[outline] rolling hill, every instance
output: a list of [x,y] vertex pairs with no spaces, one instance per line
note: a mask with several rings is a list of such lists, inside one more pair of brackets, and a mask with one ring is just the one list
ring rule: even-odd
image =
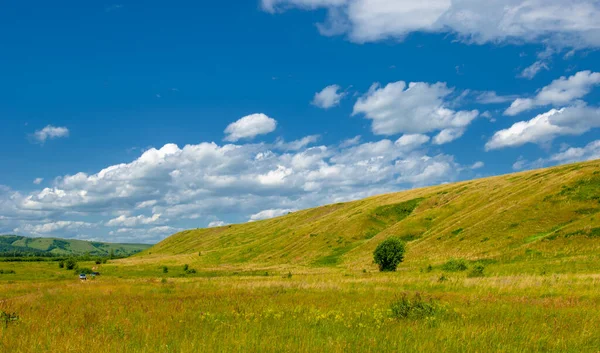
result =
[[334,204],[296,212],[280,217],[262,221],[205,229],[188,230],[174,235],[136,256],[149,260],[180,262],[191,260],[207,267],[221,265],[260,267],[286,264],[300,266],[361,268],[372,265],[372,252],[381,241],[391,236],[398,236],[408,243],[407,262],[440,262],[449,258],[518,260],[528,257],[565,258],[600,252],[600,161],[593,161],[437,186],[371,197],[363,200]]
[[109,255],[112,251],[114,255],[121,256],[126,256],[137,253],[152,246],[145,244],[122,244],[95,242],[69,239],[49,238],[32,238],[15,235],[0,235],[0,256],[12,256],[15,254],[22,254],[40,256],[59,256],[82,255],[87,253],[97,256]]

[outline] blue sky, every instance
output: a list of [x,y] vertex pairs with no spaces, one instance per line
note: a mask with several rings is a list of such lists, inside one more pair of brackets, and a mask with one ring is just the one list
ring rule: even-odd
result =
[[419,3],[406,0],[254,0],[233,2],[161,1],[64,1],[59,4],[39,1],[6,2],[0,5],[0,116],[3,122],[0,131],[0,233],[131,242],[156,242],[178,230],[262,219],[321,204],[351,200],[375,194],[590,159],[600,158],[600,53],[600,4],[592,0],[495,0],[484,4],[469,0],[437,0]]

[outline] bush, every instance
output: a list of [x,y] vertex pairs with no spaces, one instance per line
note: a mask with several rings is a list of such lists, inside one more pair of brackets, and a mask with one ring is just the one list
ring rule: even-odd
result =
[[71,259],[66,260],[65,265],[67,270],[72,270],[76,268],[77,268],[77,263],[74,258],[69,258]]
[[184,272],[187,274],[195,274],[197,271],[194,269],[188,269]]
[[65,267],[65,265],[64,261],[60,261],[58,264],[59,268],[61,268],[61,269]]
[[485,266],[482,264],[477,264],[468,274],[467,276],[470,277],[483,277],[486,275],[484,274]]
[[187,272],[189,268],[189,265],[187,264],[185,264],[183,268],[184,272]]
[[85,275],[92,274],[94,271],[92,269],[86,268],[79,268],[74,271],[76,275],[77,274],[87,274]]
[[442,269],[449,272],[457,272],[464,271],[468,269],[468,266],[466,260],[462,259],[451,259],[442,266]]
[[0,274],[15,274],[15,271],[13,270],[6,270],[0,269]]
[[374,261],[379,267],[380,271],[396,271],[398,264],[402,262],[404,258],[405,246],[403,242],[397,238],[393,237],[386,240],[379,244],[374,252]]
[[168,267],[167,266],[163,266],[162,269],[163,273],[168,273]]
[[390,307],[391,317],[398,320],[403,319],[417,319],[435,316],[443,311],[443,307],[430,298],[428,299],[423,299],[420,293],[416,293],[411,300],[405,292],[401,297],[392,302]]
[[102,260],[98,259],[95,261],[96,266],[97,265],[98,265],[102,263]]

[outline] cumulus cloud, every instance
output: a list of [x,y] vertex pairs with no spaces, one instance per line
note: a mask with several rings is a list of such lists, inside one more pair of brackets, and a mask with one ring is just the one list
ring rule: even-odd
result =
[[80,231],[82,229],[95,227],[96,225],[88,222],[74,221],[59,221],[55,222],[50,222],[38,224],[25,224],[21,227],[14,229],[15,233],[24,233],[30,235],[67,235],[68,237],[69,233]]
[[[305,146],[296,151],[279,149],[275,146],[266,144],[218,145],[214,142],[182,146],[167,144],[159,149],[152,148],[142,153],[140,157],[130,162],[109,166],[93,174],[79,173],[55,178],[50,186],[24,195],[5,187],[0,188],[0,228],[26,230],[23,225],[45,223],[44,219],[57,219],[77,216],[93,218],[97,228],[85,229],[86,233],[101,237],[112,232],[110,240],[145,241],[158,240],[167,235],[164,227],[182,228],[195,226],[198,222],[189,223],[190,219],[212,222],[217,216],[230,215],[236,220],[248,219],[264,210],[291,210],[344,201],[419,186],[454,180],[461,169],[452,156],[442,154],[428,155],[422,148],[430,139],[422,134],[406,134],[394,141],[386,139],[363,143],[356,139],[348,146]],[[131,215],[132,210],[147,210],[153,212]],[[102,231],[103,227],[118,228],[123,231],[113,230]],[[161,234],[150,229],[163,229]]]
[[42,183],[44,179],[42,178],[37,178],[33,180],[33,183],[36,185],[40,185]]
[[251,215],[249,221],[255,221],[268,219],[277,217],[285,215],[292,212],[293,212],[297,211],[293,209],[270,209],[268,210],[264,210],[255,214]]
[[320,108],[327,109],[331,108],[338,105],[343,97],[345,96],[345,92],[339,92],[342,88],[338,85],[331,85],[326,87],[321,91],[316,93],[313,99],[312,104]]
[[218,220],[216,221],[211,221],[208,225],[207,227],[209,228],[220,227],[230,224],[223,221]]
[[335,35],[346,34],[351,41],[362,43],[390,39],[401,40],[411,33],[417,32],[434,33],[450,33],[463,42],[481,44],[492,42],[524,43],[531,42],[536,43],[541,42],[558,47],[593,48],[600,46],[600,24],[597,20],[600,16],[600,3],[594,0],[493,0],[484,2],[476,0],[437,0],[416,2],[409,0],[261,0],[263,10],[274,13],[293,7],[309,10],[323,8],[328,11],[326,20],[317,26],[323,35]]
[[375,83],[364,96],[359,98],[354,106],[353,115],[362,114],[368,119],[372,120],[372,132],[378,135],[392,135],[400,133],[411,134],[421,134],[436,131],[441,131],[433,142],[440,144],[449,142],[461,136],[466,128],[479,114],[477,110],[467,111],[456,111],[449,108],[453,103],[451,97],[453,90],[444,83],[439,82],[434,84],[430,84],[422,82],[412,82],[408,84],[402,80],[382,87]]
[[546,113],[540,114],[528,121],[521,121],[514,124],[509,128],[496,132],[490,140],[485,145],[486,150],[500,149],[500,148],[520,146],[527,143],[534,143],[541,144],[548,143],[558,136],[565,135],[579,135],[584,133],[595,127],[600,127],[600,108],[589,107],[582,103],[579,105],[557,109],[552,109]]
[[151,217],[147,217],[143,215],[128,217],[124,215],[120,215],[119,217],[109,220],[106,224],[107,226],[116,227],[135,227],[139,225],[144,225],[153,224],[161,221],[161,214],[155,214]]
[[421,134],[407,134],[402,136],[395,142],[396,146],[403,148],[409,149],[411,150],[417,148],[426,143],[429,142],[430,138],[429,136]]
[[559,153],[552,155],[549,159],[550,161],[562,163],[571,163],[590,160],[600,159],[600,140],[596,140],[591,142],[585,146],[580,148],[576,147],[571,147]]
[[571,163],[600,159],[600,140],[595,140],[582,147],[566,147],[565,149],[558,153],[553,154],[547,158],[540,158],[530,161],[521,156],[518,159],[512,166],[514,170],[532,169],[546,167],[551,165]]
[[227,126],[224,132],[226,133],[225,141],[235,142],[241,139],[251,139],[259,135],[267,134],[275,130],[277,124],[276,120],[271,118],[264,114],[259,113],[246,116]]
[[41,129],[36,131],[32,134],[32,138],[35,142],[43,144],[50,139],[63,138],[69,136],[69,130],[65,127],[57,127],[49,125]]
[[504,113],[505,115],[514,116],[533,108],[551,105],[556,106],[562,106],[573,102],[587,95],[595,86],[600,84],[600,73],[589,71],[581,71],[567,78],[563,76],[544,87],[539,91],[535,97],[531,98],[519,98],[513,101],[511,105]]

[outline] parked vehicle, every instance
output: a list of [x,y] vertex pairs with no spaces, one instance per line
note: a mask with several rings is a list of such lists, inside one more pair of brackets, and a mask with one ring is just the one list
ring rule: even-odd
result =
[[79,277],[80,280],[87,280],[87,278],[86,274],[80,274]]

